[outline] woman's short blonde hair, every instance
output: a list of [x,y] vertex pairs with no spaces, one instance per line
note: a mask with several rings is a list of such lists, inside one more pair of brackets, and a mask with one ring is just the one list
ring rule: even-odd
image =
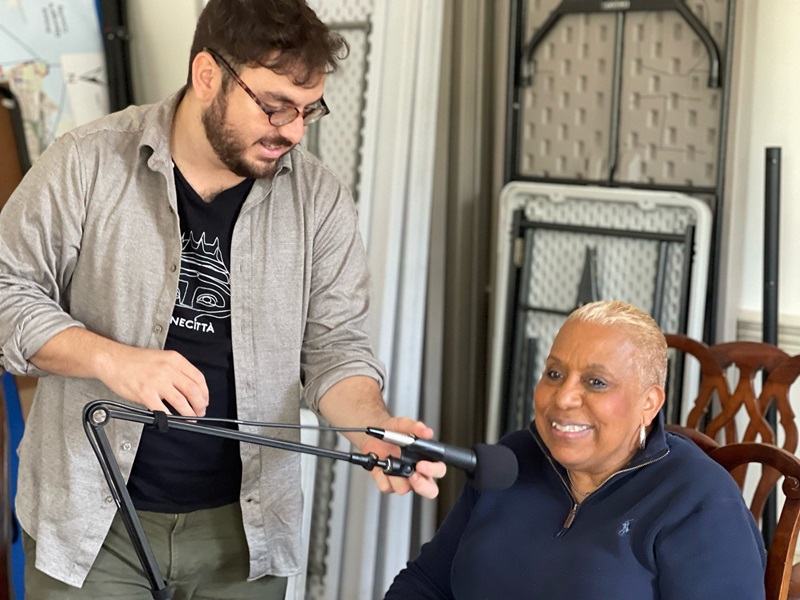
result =
[[655,385],[664,388],[666,383],[667,365],[667,346],[665,338],[657,323],[649,314],[630,304],[620,301],[598,301],[583,305],[570,314],[565,323],[576,322],[594,323],[605,326],[624,328],[638,350],[636,361],[639,377],[643,390]]

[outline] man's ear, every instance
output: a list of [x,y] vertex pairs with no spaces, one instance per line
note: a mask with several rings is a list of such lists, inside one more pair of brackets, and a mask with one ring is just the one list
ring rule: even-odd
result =
[[642,408],[643,421],[645,426],[649,426],[655,418],[665,401],[665,392],[663,388],[654,384],[645,392],[644,401]]
[[192,62],[192,84],[193,92],[202,103],[210,103],[216,96],[222,84],[222,76],[221,69],[211,55],[207,51],[202,51],[197,54]]

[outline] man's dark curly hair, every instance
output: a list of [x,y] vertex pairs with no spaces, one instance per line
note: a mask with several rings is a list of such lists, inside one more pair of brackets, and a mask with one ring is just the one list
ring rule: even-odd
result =
[[[197,54],[207,47],[219,53],[236,69],[244,66],[253,67],[262,66],[289,77],[299,86],[313,85],[318,76],[336,70],[338,61],[347,56],[349,48],[345,40],[322,22],[304,0],[210,0],[199,17],[191,49],[187,85],[192,85],[191,64]],[[224,71],[223,84],[228,87],[231,80]]]

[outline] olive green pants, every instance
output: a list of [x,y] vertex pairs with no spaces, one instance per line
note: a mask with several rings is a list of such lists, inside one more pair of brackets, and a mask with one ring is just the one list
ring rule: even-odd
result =
[[[287,578],[264,577],[248,583],[249,557],[239,504],[233,504],[222,507],[183,514],[167,514],[141,511],[137,513],[162,575],[168,584],[174,600],[284,600]],[[23,542],[26,560],[25,579],[26,600],[152,600],[150,588],[119,513],[115,519],[98,556],[81,588],[76,588],[50,577],[34,568],[36,542],[23,531]]]

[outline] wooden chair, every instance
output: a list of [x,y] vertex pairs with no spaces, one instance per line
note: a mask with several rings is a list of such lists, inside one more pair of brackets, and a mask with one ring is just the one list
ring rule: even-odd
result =
[[[790,600],[796,596],[790,595],[794,554],[800,527],[800,460],[790,452],[770,444],[755,442],[747,442],[719,445],[716,441],[692,428],[669,425],[668,430],[680,433],[691,439],[713,459],[731,473],[740,467],[753,463],[761,465],[763,473],[776,472],[784,478],[782,489],[786,497],[768,554],[765,576],[766,600]],[[757,509],[751,502],[750,509],[755,519],[759,522],[763,506]],[[796,592],[792,589],[791,594]]]
[[[711,438],[721,440],[723,444],[743,442],[761,442],[778,446],[776,434],[766,419],[767,410],[774,404],[784,434],[782,449],[793,454],[798,448],[798,430],[788,396],[790,387],[800,374],[800,356],[791,357],[775,346],[756,342],[730,342],[709,346],[683,335],[666,334],[668,346],[694,357],[700,364],[700,385],[691,410],[686,419],[685,426],[702,432]],[[772,488],[780,475],[771,469],[767,469],[758,484],[753,501],[754,511],[761,513]],[[748,466],[744,465],[731,473],[741,489],[744,485]],[[739,436],[735,417],[740,414],[747,415],[747,423],[743,435]],[[738,370],[739,379],[734,389],[730,384],[726,371],[732,366]],[[760,393],[756,393],[756,376],[762,372],[765,377]],[[714,398],[719,402],[717,414],[711,414]]]
[[[795,362],[796,368],[784,368],[769,390],[766,381],[761,394],[755,394],[755,379],[760,372],[771,374],[790,357],[777,347],[768,344],[755,342],[729,342],[710,346],[681,334],[665,334],[668,346],[695,358],[699,363],[701,375],[700,385],[691,410],[686,419],[685,426],[700,430],[715,397],[719,400],[720,413],[713,416],[703,432],[715,439],[722,433],[724,443],[733,443],[741,441],[759,441],[775,444],[775,435],[763,415],[771,399],[775,394],[781,413],[781,424],[791,425],[794,415],[790,413],[784,418],[783,409],[791,409],[785,399],[788,389],[800,370],[800,362]],[[748,415],[750,422],[744,436],[739,440],[735,418],[742,409]],[[727,369],[732,366],[739,371],[739,380],[735,388],[731,389],[727,375]],[[793,442],[796,450],[797,437],[795,426]]]

